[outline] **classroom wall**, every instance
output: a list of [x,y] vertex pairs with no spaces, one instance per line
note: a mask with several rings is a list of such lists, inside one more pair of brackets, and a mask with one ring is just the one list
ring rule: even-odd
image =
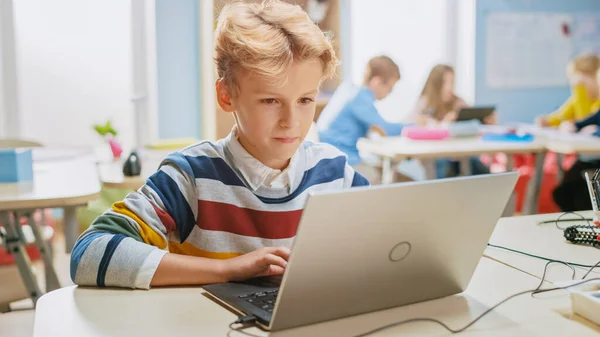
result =
[[476,2],[475,63],[475,103],[481,105],[496,104],[501,122],[532,122],[537,115],[549,113],[559,107],[570,96],[570,90],[568,86],[548,88],[539,88],[499,89],[489,88],[486,84],[486,17],[492,13],[499,12],[535,12],[566,13],[575,14],[589,12],[600,12],[600,1],[594,0],[503,0],[486,1],[480,0]]
[[18,91],[18,86],[16,85],[15,56],[14,29],[13,10],[12,1],[0,2],[0,137],[9,138],[14,138],[16,135],[15,131],[18,129],[18,101],[16,98]]
[[190,137],[201,138],[200,96],[199,45],[199,27],[198,23],[199,11],[199,0],[180,0],[176,1],[162,0],[156,0],[156,35],[157,57],[158,99],[158,119],[159,137],[163,139],[167,138]]
[[430,70],[436,63],[445,62],[449,59],[445,54],[447,50],[444,40],[445,35],[447,0],[400,1],[378,0],[369,1],[349,1],[351,20],[351,62],[351,77],[357,83],[361,83],[366,63],[371,57],[381,54],[386,54],[395,60],[400,68],[402,78],[389,97],[378,103],[379,110],[384,117],[391,121],[399,121],[405,119],[413,108],[421,91]]
[[102,143],[102,139],[92,129],[93,123],[102,123],[110,119],[121,133],[121,140],[126,144],[133,144],[133,117],[130,99],[130,5],[127,1],[114,0],[98,2],[84,2],[77,0],[60,0],[54,1],[32,0],[14,2],[15,27],[19,90],[20,126],[19,134],[23,137],[37,140],[47,144],[86,146]]
[[[4,98],[5,94],[4,73],[3,74],[4,62],[3,54],[4,52],[4,35],[5,33],[3,29],[2,24],[0,24],[0,138],[7,137],[7,129],[6,125],[7,121],[6,107]],[[0,20],[4,21],[6,13],[5,12],[6,10],[3,5],[0,9]]]
[[19,89],[20,127],[19,134],[23,137],[37,140],[49,145],[64,145],[89,146],[102,143],[102,139],[92,129],[93,123],[103,123],[110,118],[121,133],[121,140],[126,144],[133,144],[133,117],[131,100],[130,41],[131,10],[129,1],[113,0],[95,2],[72,0],[30,0],[26,1],[14,1],[14,15]]
[[467,103],[472,104],[475,100],[475,31],[476,27],[475,22],[475,4],[478,0],[454,0],[456,7],[455,31],[449,31],[449,34],[453,34],[456,44],[454,65],[455,71],[455,90]]

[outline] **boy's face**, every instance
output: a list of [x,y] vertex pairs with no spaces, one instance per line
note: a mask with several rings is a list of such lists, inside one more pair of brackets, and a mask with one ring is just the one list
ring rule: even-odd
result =
[[286,72],[288,78],[283,86],[271,84],[267,81],[256,76],[251,76],[245,71],[239,72],[236,78],[240,93],[235,97],[228,94],[223,85],[217,83],[217,95],[220,106],[227,112],[233,112],[239,132],[239,140],[243,147],[254,157],[269,167],[276,169],[283,169],[288,165],[289,161],[305,138],[312,124],[316,107],[316,98],[323,74],[321,62],[317,59],[295,62]]
[[374,93],[377,100],[381,100],[388,96],[392,92],[394,87],[399,80],[396,78],[391,78],[386,81],[382,78],[376,75],[371,81],[369,87]]

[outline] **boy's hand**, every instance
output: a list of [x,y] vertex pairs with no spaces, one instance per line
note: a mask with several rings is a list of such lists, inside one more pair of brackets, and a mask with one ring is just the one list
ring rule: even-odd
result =
[[537,126],[544,127],[548,127],[550,126],[547,120],[544,116],[539,116],[535,118],[535,123]]
[[455,122],[458,117],[458,112],[456,111],[450,111],[443,117],[442,122],[443,123],[451,123]]
[[484,118],[483,120],[484,124],[489,125],[496,125],[498,124],[496,111],[495,113],[494,111],[493,113],[485,117]]
[[577,128],[576,128],[574,123],[570,121],[565,121],[560,124],[559,129],[562,132],[569,133],[573,133],[577,132]]
[[291,251],[288,247],[264,247],[238,257],[223,261],[225,264],[225,274],[228,281],[240,281],[256,277],[275,275],[279,275],[284,273]]
[[386,135],[385,131],[380,127],[376,125],[373,125],[369,127],[369,132],[373,132],[377,134],[382,137],[385,137]]

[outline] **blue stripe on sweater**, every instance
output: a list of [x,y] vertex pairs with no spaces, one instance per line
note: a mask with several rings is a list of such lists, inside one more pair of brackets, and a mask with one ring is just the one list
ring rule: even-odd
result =
[[[269,198],[257,196],[261,201],[267,204],[279,204],[288,202],[298,196],[308,188],[315,185],[331,182],[344,177],[346,161],[346,156],[340,156],[333,158],[321,159],[315,166],[305,172],[302,180],[298,188],[291,194],[282,198]],[[193,157],[187,156],[187,160],[191,165],[195,178],[199,178],[215,180],[219,181],[228,186],[236,186],[245,187],[245,185],[232,168],[221,158],[216,158],[204,156]]]
[[182,171],[189,176],[192,180],[192,182],[196,182],[194,180],[194,173],[192,167],[185,156],[182,154],[177,152],[171,154],[165,159],[163,160],[163,164],[165,163],[169,163],[169,162],[174,164]]
[[282,198],[268,198],[257,196],[261,201],[267,204],[279,204],[289,202],[298,196],[310,187],[317,185],[334,181],[338,179],[344,178],[346,160],[346,156],[337,156],[339,157],[328,159],[322,159],[312,168],[306,171],[298,188],[294,192],[287,196]]
[[370,184],[370,182],[363,176],[357,172],[355,170],[351,187],[365,186],[369,186]]
[[243,187],[245,185],[235,172],[227,163],[223,158],[218,157],[196,156],[198,157],[188,156],[186,158],[191,165],[195,179],[210,179],[219,181],[226,185]]
[[124,234],[118,234],[114,235],[108,243],[101,260],[99,266],[97,277],[97,281],[96,282],[98,287],[105,287],[105,281],[106,273],[112,257],[119,244],[123,239],[127,238]]
[[180,234],[181,242],[183,242],[189,235],[195,225],[196,220],[190,207],[190,206],[176,183],[169,175],[162,171],[158,171],[149,178],[146,184],[155,191],[165,206],[166,210],[173,219]]
[[84,254],[88,247],[95,239],[108,234],[104,232],[93,232],[80,238],[77,242],[73,249],[71,254],[70,265],[70,276],[72,281],[75,282],[76,277],[77,273],[77,269],[82,258]]

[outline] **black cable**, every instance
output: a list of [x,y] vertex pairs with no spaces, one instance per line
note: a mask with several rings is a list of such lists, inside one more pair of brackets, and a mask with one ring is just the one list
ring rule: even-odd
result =
[[[566,289],[596,280],[600,281],[600,278],[596,278],[585,280],[585,279],[592,271],[592,270],[600,265],[600,261],[592,266],[573,263],[552,259],[531,254],[505,247],[491,244],[487,245],[491,247],[502,249],[547,261],[542,275],[540,284],[535,289],[521,292],[511,295],[495,305],[491,307],[478,316],[473,320],[463,327],[459,329],[452,329],[443,322],[432,318],[415,318],[390,324],[352,337],[364,337],[369,335],[392,327],[415,322],[429,322],[439,324],[451,333],[458,333],[467,329],[499,306],[513,298],[524,294],[531,293],[532,296],[536,294],[562,289]],[[575,270],[572,266],[590,267],[589,271],[584,276],[581,282],[562,287],[558,287],[546,289],[540,289],[546,279],[547,271],[548,266],[553,263],[558,263],[563,264],[571,268],[573,271],[572,279],[575,279]]]
[[593,270],[595,268],[599,266],[600,265],[600,261],[598,261],[595,265],[590,268],[582,278],[582,280],[586,278]]
[[463,327],[458,329],[453,329],[451,328],[443,322],[439,320],[431,318],[415,318],[389,324],[366,332],[358,335],[352,337],[362,337],[370,335],[377,332],[401,325],[417,322],[429,322],[439,324],[447,330],[452,333],[459,333],[467,329],[496,308],[507,301],[513,298],[534,291],[532,290],[528,290],[511,295],[495,305],[491,307],[478,316],[473,320]]
[[582,220],[586,221],[589,226],[591,226],[590,222],[582,215],[575,212],[565,212],[558,216],[555,222],[555,226],[559,229],[564,231],[565,228],[560,227],[557,223],[561,221],[561,218],[568,214],[572,214],[577,216],[581,218]]
[[236,324],[232,322],[229,326],[229,330],[230,329],[227,334],[227,337],[232,337],[231,333],[233,332],[237,332],[244,335],[252,337],[264,337],[262,336],[256,335],[248,332],[243,330],[250,327],[253,327],[250,325],[243,326],[236,328],[232,326]]
[[[544,269],[541,279],[540,283],[539,284],[537,288],[536,286],[536,291],[531,293],[531,297],[535,298],[534,294],[536,294],[538,290],[540,290],[542,286],[545,281],[547,273],[547,269],[551,263],[559,263],[567,266],[570,267],[573,272],[572,276],[572,280],[575,280],[576,274],[575,268],[571,265],[565,262],[561,261],[548,261],[545,266]],[[593,267],[589,270],[591,271],[594,267]]]
[[[256,321],[256,317],[252,315],[248,315],[239,318],[235,321],[229,324],[229,330],[227,334],[228,337],[232,336],[231,335],[231,332],[238,332],[247,336],[256,337],[263,337],[244,331],[244,329],[245,329],[253,326]],[[233,327],[237,324],[241,325],[238,327]]]
[[[523,291],[512,295],[504,299],[486,310],[463,327],[458,329],[453,329],[443,322],[433,318],[414,318],[388,324],[352,337],[364,337],[394,327],[406,324],[420,322],[426,322],[435,323],[441,326],[451,333],[459,333],[464,331],[473,325],[501,305],[514,298],[529,293],[532,295],[558,290],[566,289],[594,281],[600,281],[600,277],[584,280],[596,267],[600,266],[600,260],[594,265],[586,265],[562,261],[536,255],[497,245],[489,244],[487,246],[513,252],[527,256],[547,261],[541,279],[540,283],[535,289]],[[553,263],[557,263],[565,265],[573,270],[572,279],[575,280],[575,271],[574,266],[590,268],[583,277],[581,282],[561,287],[557,287],[546,289],[540,289],[546,279],[548,266]],[[244,316],[229,325],[230,330],[226,336],[230,337],[230,332],[235,331],[247,336],[256,337],[260,337],[242,330],[250,326],[246,325],[256,322],[255,316]],[[242,324],[242,327],[234,328],[234,324]]]
[[555,262],[559,263],[562,262],[570,265],[579,267],[588,268],[595,267],[592,265],[587,265],[571,262],[558,260],[540,256],[524,252],[506,247],[492,244],[488,244],[489,247],[500,249],[508,251],[517,253],[523,255],[539,259],[551,262]]
[[[565,231],[564,230],[565,228],[559,226],[558,222],[569,222],[582,221],[586,221],[589,226],[593,225],[589,222],[594,220],[592,219],[586,218],[582,215],[578,213],[569,211],[568,212],[564,212],[558,216],[555,220],[547,220],[539,222],[538,225],[540,225],[554,223],[557,229]],[[578,216],[578,218],[574,218],[562,219],[565,215],[569,215],[567,214],[572,214]]]
[[[426,322],[435,323],[441,326],[451,333],[459,333],[467,329],[501,305],[514,298],[531,292],[532,296],[539,293],[543,293],[557,290],[566,289],[593,281],[600,281],[600,278],[595,278],[584,280],[587,275],[596,267],[600,265],[600,261],[590,268],[590,269],[584,276],[580,282],[566,286],[546,289],[540,289],[546,278],[548,266],[553,263],[560,263],[569,266],[575,272],[575,270],[571,265],[563,261],[555,261],[550,261],[546,264],[542,275],[540,284],[535,289],[523,291],[512,295],[499,302],[486,310],[470,322],[461,328],[457,329],[453,329],[443,322],[433,318],[415,318],[393,323],[353,336],[354,337],[363,337],[394,327],[406,324],[420,322]],[[258,337],[258,336],[242,330],[248,327],[246,323],[252,323],[257,319],[252,317],[246,322],[242,321],[250,316],[245,316],[229,325],[230,330],[226,336],[230,337],[230,332],[235,331],[251,337]],[[233,326],[238,323],[242,323],[242,327],[238,328],[234,328]],[[576,278],[574,273],[572,279]]]
[[524,291],[511,295],[488,309],[466,325],[458,329],[453,329],[451,328],[443,322],[439,320],[431,318],[415,318],[393,323],[374,329],[358,335],[352,337],[364,337],[389,328],[415,322],[428,322],[435,323],[442,326],[448,331],[452,333],[459,333],[467,329],[488,314],[504,303],[516,297],[529,293],[542,293],[551,291],[567,289],[576,286],[593,281],[600,281],[600,278],[594,278],[592,279],[584,280],[580,282],[566,286],[540,290],[538,289]]
[[[565,262],[561,261],[548,261],[545,266],[544,269],[541,280],[540,284],[536,287],[536,291],[540,289],[545,281],[546,276],[548,267],[553,263],[557,263],[562,264],[571,268],[572,272],[572,280],[575,280],[576,275],[576,271],[574,267],[571,265]],[[589,270],[591,271],[593,268]],[[534,293],[532,293],[533,297]]]

